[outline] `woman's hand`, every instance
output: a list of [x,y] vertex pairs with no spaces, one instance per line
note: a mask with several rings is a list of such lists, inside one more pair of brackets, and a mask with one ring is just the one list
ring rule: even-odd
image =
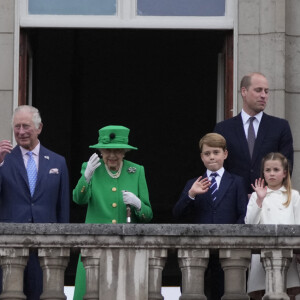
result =
[[256,192],[257,196],[257,201],[256,199],[257,204],[260,208],[262,207],[262,203],[267,193],[267,186],[264,186],[264,179],[259,178],[258,181],[256,178],[255,183],[255,185],[251,184],[252,187],[255,192]]
[[99,156],[95,153],[90,157],[90,158],[87,164],[86,171],[85,169],[84,175],[87,182],[88,183],[89,183],[94,172],[96,168],[100,166],[101,164]]
[[207,192],[209,189],[209,185],[210,187],[211,183],[207,177],[202,179],[202,176],[200,176],[193,184],[191,188],[188,193],[191,198],[195,198],[195,196],[199,194],[203,194]]
[[134,206],[137,210],[140,210],[141,208],[141,201],[137,196],[132,193],[128,191],[122,191],[123,195],[123,201],[126,205],[130,205]]

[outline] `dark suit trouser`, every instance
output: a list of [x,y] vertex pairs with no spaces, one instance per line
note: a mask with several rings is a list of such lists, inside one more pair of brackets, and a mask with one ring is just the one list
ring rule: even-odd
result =
[[43,275],[42,270],[40,266],[38,256],[36,252],[30,254],[29,258],[28,263],[24,271],[24,294],[26,295],[27,299],[28,300],[39,300],[42,293],[43,287]]
[[219,256],[216,254],[212,254],[209,259],[209,261],[207,269],[205,273],[205,296],[206,294],[208,300],[220,300],[224,293],[224,272],[219,261]]
[[[40,268],[38,257],[36,252],[30,254],[29,259],[24,271],[24,284],[23,289],[24,293],[28,300],[39,300],[42,292],[43,286],[43,276],[41,266]],[[0,268],[0,283],[1,281],[0,289],[0,293],[2,293],[2,280],[3,276],[2,272],[2,268]]]

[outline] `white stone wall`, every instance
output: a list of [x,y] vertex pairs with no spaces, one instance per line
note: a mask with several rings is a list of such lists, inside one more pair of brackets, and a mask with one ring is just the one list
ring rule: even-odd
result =
[[286,88],[285,94],[286,100],[286,118],[289,120],[294,138],[295,160],[293,178],[293,184],[296,189],[300,190],[300,132],[299,128],[300,112],[300,0],[287,0],[286,5],[286,76],[285,80]]
[[[238,90],[241,78],[246,74],[250,72],[257,71],[261,72],[268,78],[270,87],[270,94],[269,101],[266,112],[279,117],[285,118],[285,103],[284,99],[285,89],[285,0],[239,0],[238,3],[238,60],[237,72],[238,76]],[[238,111],[242,109],[242,100],[239,94]]]
[[14,7],[14,0],[0,0],[0,109],[0,139],[11,139],[11,118],[13,107],[13,85],[14,67],[13,63],[14,53],[14,14],[15,16]]

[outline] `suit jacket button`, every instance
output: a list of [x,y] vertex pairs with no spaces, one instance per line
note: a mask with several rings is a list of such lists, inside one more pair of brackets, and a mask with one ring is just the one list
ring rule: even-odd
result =
[[117,222],[114,218],[112,221],[113,224],[116,224]]
[[118,188],[114,187],[112,189],[113,192],[117,191],[117,189]]
[[112,206],[112,207],[116,208],[114,207],[117,207],[117,203],[113,203]]

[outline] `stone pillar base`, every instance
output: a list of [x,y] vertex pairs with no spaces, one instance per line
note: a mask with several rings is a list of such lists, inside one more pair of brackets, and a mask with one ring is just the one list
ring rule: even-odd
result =
[[290,299],[288,295],[285,293],[267,293],[269,294],[265,294],[262,299],[265,300],[288,300]]

